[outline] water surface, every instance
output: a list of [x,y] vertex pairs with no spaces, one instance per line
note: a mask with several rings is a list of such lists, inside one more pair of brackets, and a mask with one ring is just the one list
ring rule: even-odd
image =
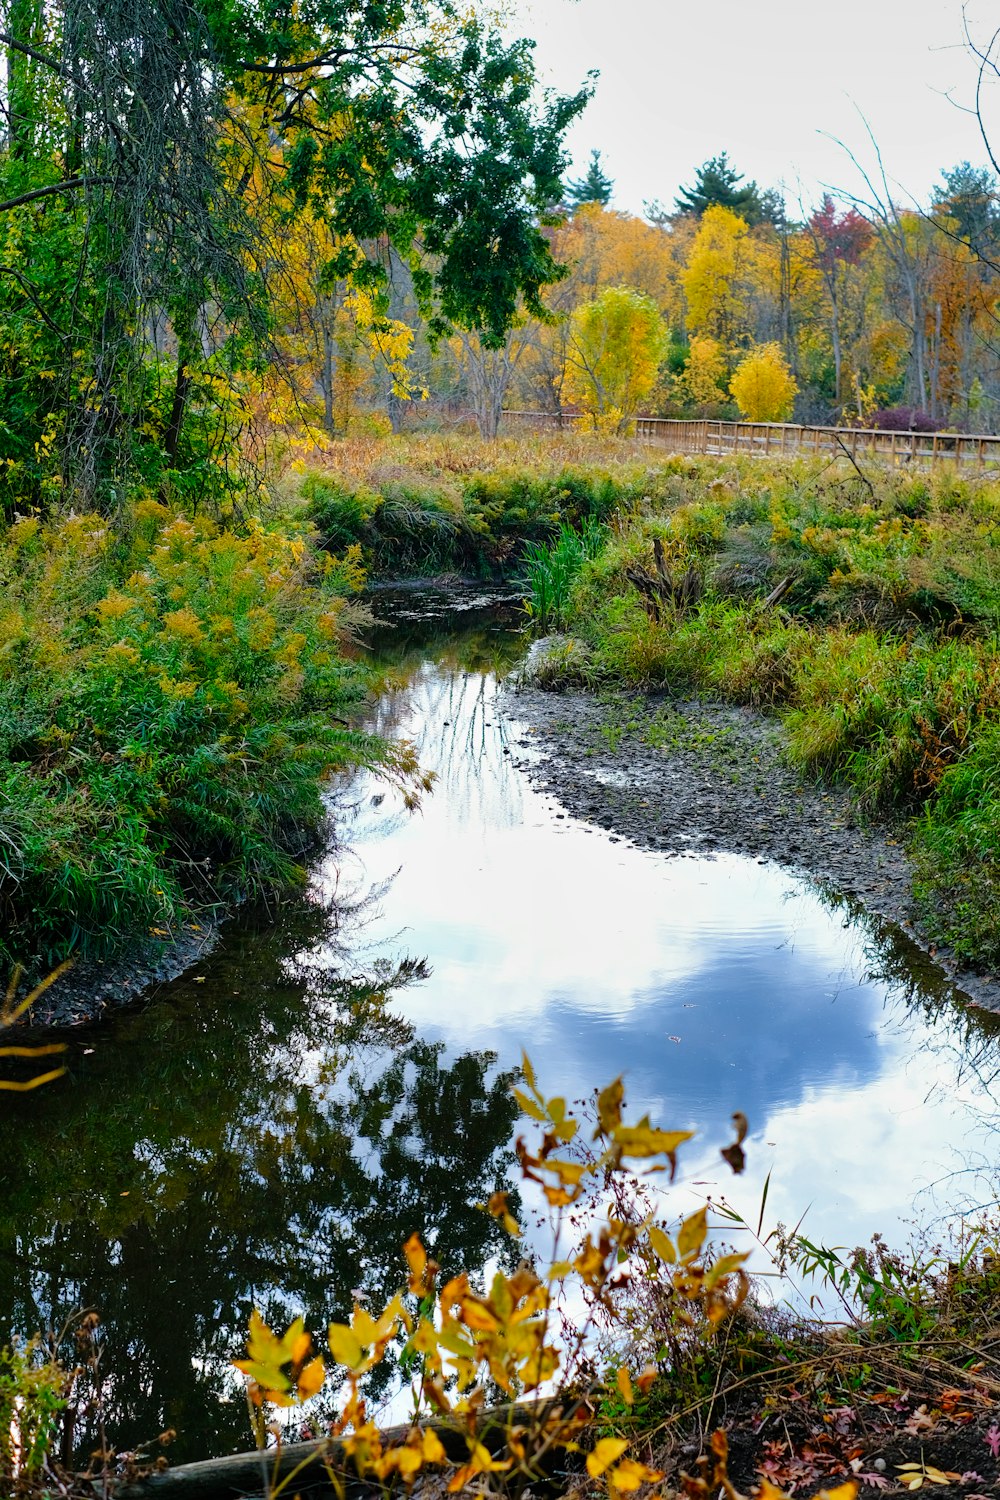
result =
[[[407,593],[375,600],[397,628],[371,638],[386,675],[375,721],[416,741],[437,785],[414,815],[388,787],[365,775],[330,791],[337,839],[316,863],[309,895],[275,913],[245,913],[230,925],[218,950],[150,1005],[85,1036],[74,1032],[68,1079],[5,1107],[0,1130],[0,1312],[7,1330],[57,1326],[74,1307],[97,1306],[104,1320],[107,1420],[122,1447],[176,1426],[175,1460],[247,1446],[246,1414],[227,1373],[254,1303],[276,1324],[301,1310],[314,1328],[346,1315],[359,1290],[377,1302],[398,1284],[400,1241],[418,1227],[448,1269],[478,1268],[512,1250],[476,1205],[510,1180],[515,1114],[508,1087],[525,1046],[546,1089],[580,1098],[621,1072],[630,1108],[699,1133],[683,1159],[677,1209],[722,1192],[753,1222],[769,1172],[768,1222],[799,1220],[813,1239],[849,1246],[880,1230],[892,1240],[995,1197],[997,1019],[955,1002],[948,984],[897,930],[867,921],[782,870],[737,857],[667,859],[574,819],[530,784],[531,735],[518,720],[517,697],[498,680],[522,650],[516,614]],[[748,1172],[734,1181],[718,1158],[734,1108],[749,1115]]]

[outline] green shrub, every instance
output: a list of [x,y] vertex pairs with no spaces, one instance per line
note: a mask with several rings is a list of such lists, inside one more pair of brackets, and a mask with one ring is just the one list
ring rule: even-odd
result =
[[338,644],[351,608],[347,595],[362,580],[356,550],[342,561],[318,559],[305,540],[287,529],[253,523],[240,535],[176,515],[154,502],[142,502],[131,517],[128,542],[93,515],[14,525],[0,539],[0,903],[7,956],[30,936],[47,963],[74,949],[89,952],[111,948],[138,929],[166,930],[194,907],[214,906],[279,888],[298,877],[296,858],[323,817],[322,783],[333,771],[361,764],[409,772],[407,758],[350,727],[343,716],[366,689],[362,671],[344,660]]
[[66,1405],[66,1390],[69,1379],[68,1372],[43,1356],[37,1340],[25,1346],[0,1348],[0,1478],[17,1486],[18,1494],[25,1478],[36,1475],[43,1465],[57,1433],[61,1413]]

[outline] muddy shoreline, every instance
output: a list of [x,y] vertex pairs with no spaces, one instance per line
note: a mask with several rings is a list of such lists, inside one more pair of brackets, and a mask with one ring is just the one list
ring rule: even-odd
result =
[[800,775],[783,757],[781,725],[755,709],[634,694],[557,693],[512,682],[504,710],[523,731],[516,743],[527,752],[523,767],[535,785],[557,798],[571,816],[597,825],[640,846],[674,856],[731,852],[784,865],[874,916],[898,926],[970,1003],[1000,1013],[1000,977],[964,970],[948,950],[934,947],[921,935],[912,898],[912,867],[905,853],[905,829],[867,821],[845,789]]
[[[132,951],[108,961],[88,959],[77,962],[39,997],[17,1029],[26,1031],[57,1030],[94,1025],[110,1014],[137,1003],[150,1003],[162,987],[181,976],[214,949],[219,937],[219,922],[207,920],[201,923],[187,923],[179,933],[137,943]],[[23,981],[21,989],[22,996],[28,985]]]

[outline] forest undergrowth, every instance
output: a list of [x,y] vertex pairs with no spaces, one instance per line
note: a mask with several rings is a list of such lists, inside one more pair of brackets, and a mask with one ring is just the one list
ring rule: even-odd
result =
[[236,901],[275,892],[301,879],[301,860],[323,819],[322,784],[336,770],[369,765],[419,791],[419,774],[407,746],[383,743],[355,726],[368,681],[341,648],[360,616],[354,598],[364,578],[355,550],[339,560],[317,552],[301,528],[276,518],[229,527],[146,499],[114,518],[70,513],[18,518],[0,534],[0,955],[47,965],[73,955],[104,954],[229,907]]

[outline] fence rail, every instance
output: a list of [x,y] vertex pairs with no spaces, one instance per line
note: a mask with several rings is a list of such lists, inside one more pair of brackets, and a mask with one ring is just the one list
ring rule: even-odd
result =
[[[634,421],[634,434],[640,440],[664,445],[675,452],[721,455],[740,452],[759,456],[820,455],[875,458],[884,462],[926,465],[946,462],[965,467],[1000,465],[1000,436],[941,432],[931,433],[785,424],[638,417]],[[571,429],[589,420],[582,415],[505,411],[502,418],[507,430]]]

